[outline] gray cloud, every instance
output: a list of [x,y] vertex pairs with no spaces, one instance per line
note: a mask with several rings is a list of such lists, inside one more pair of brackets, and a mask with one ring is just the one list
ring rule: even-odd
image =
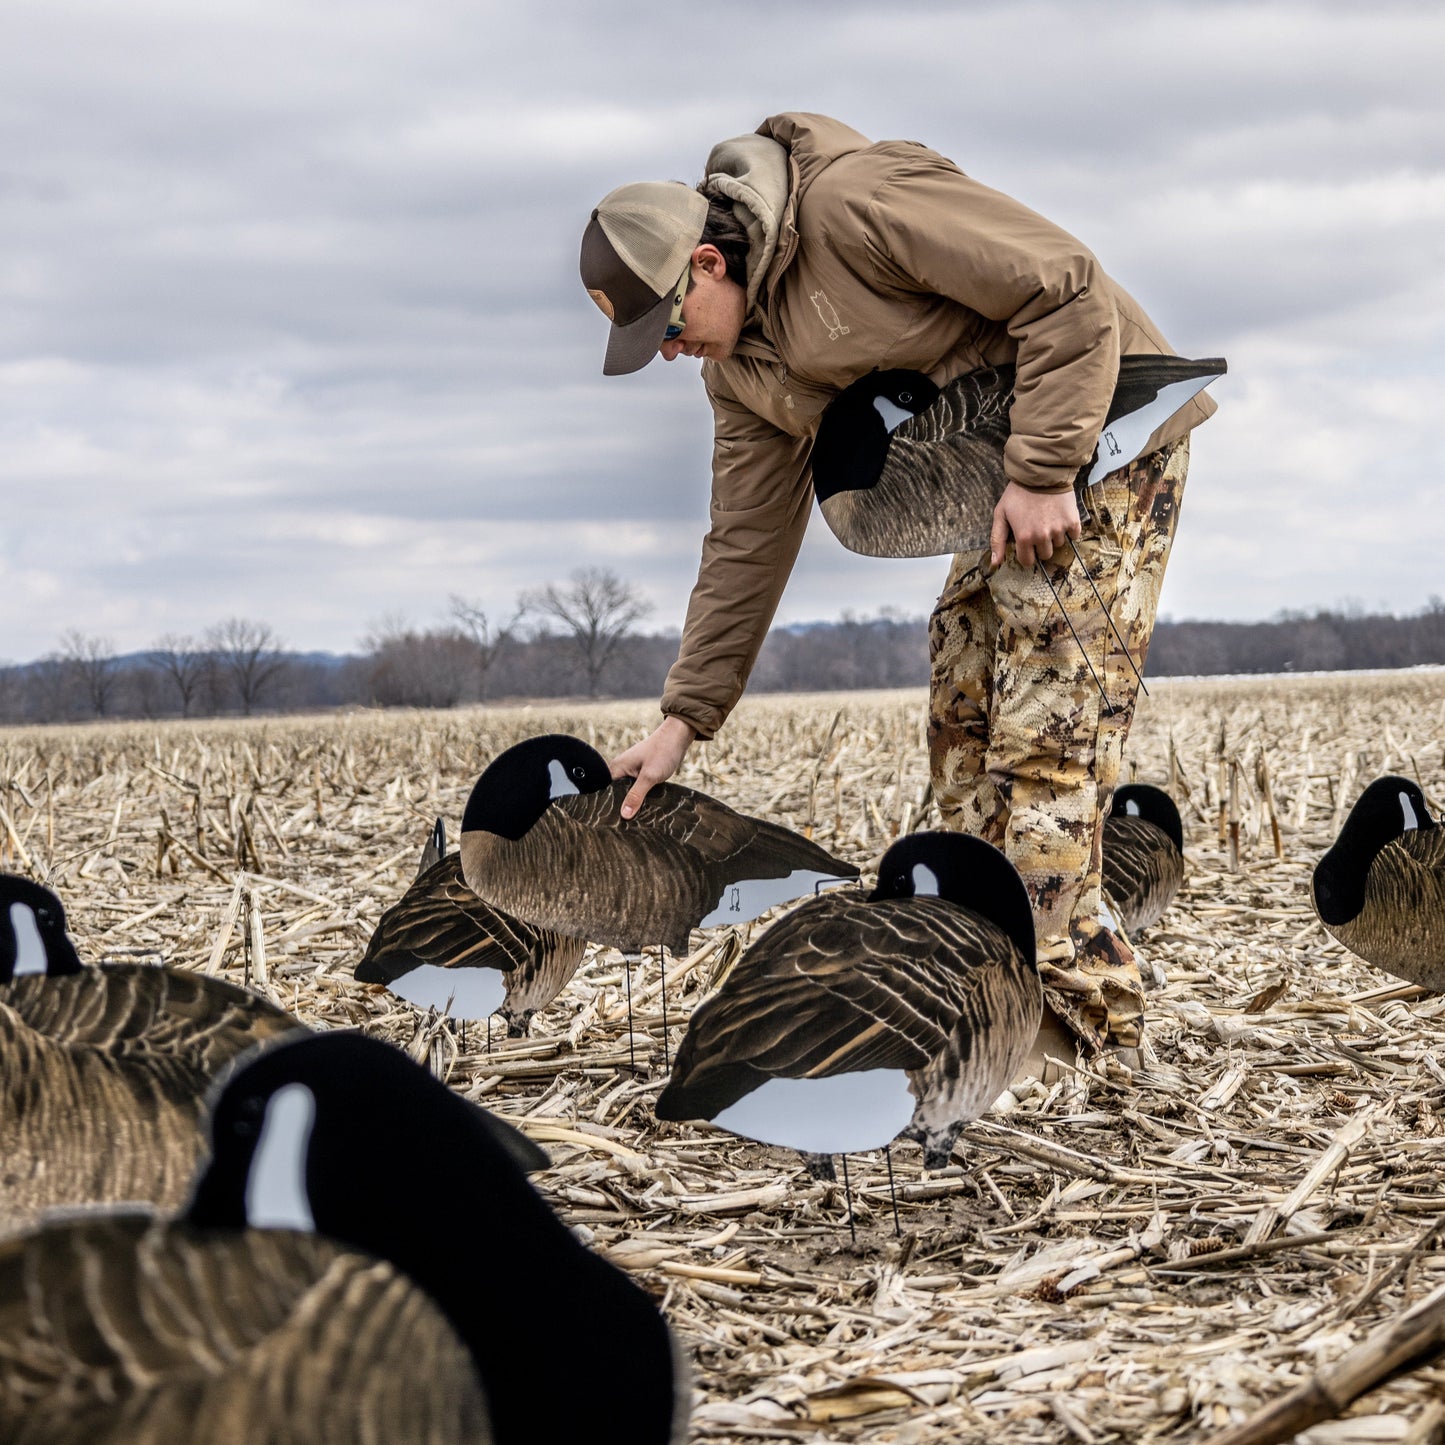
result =
[[[1434,418],[1445,310],[1437,258],[1445,191],[1438,71],[1445,21],[1435,6],[1065,0],[786,9],[738,0],[726,11],[565,3],[540,12],[457,0],[294,7],[267,0],[184,7],[167,0],[11,0],[0,37],[0,199],[7,221],[0,261],[0,582],[8,599],[0,656],[37,656],[67,627],[108,634],[126,648],[239,611],[266,618],[296,646],[349,647],[386,611],[431,621],[453,590],[506,610],[516,593],[585,563],[609,563],[637,578],[657,604],[655,623],[680,622],[705,522],[709,416],[688,363],[605,381],[598,373],[605,326],[575,282],[576,241],[590,206],[614,184],[650,175],[693,180],[711,143],[785,107],[830,111],[870,134],[920,138],[1082,235],[1184,350],[1230,356],[1219,416],[1198,434],[1186,513],[1163,604],[1174,615],[1255,616],[1349,598],[1410,609],[1441,588],[1430,526],[1440,454]],[[780,614],[790,620],[932,602],[944,564],[864,562],[815,529]]]

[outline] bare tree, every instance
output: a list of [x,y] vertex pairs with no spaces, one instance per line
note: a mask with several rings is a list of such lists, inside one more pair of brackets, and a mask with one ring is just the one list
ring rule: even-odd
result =
[[401,614],[392,613],[375,622],[363,642],[368,654],[371,700],[385,706],[401,706],[450,708],[460,701],[474,663],[472,642],[457,628],[441,628],[418,633]]
[[463,633],[471,640],[476,650],[478,701],[486,701],[489,672],[502,650],[513,638],[516,627],[522,615],[521,607],[506,624],[493,628],[485,611],[479,604],[453,593],[450,597],[450,611]]
[[571,635],[583,665],[590,698],[598,695],[601,675],[633,625],[653,609],[632,584],[624,581],[608,568],[585,568],[573,572],[568,587],[551,584],[535,592],[522,595],[521,610],[538,612],[561,623]]
[[285,665],[279,639],[269,625],[248,619],[233,617],[207,630],[206,643],[219,667],[232,681],[244,714],[249,716],[266,687],[274,681]]
[[150,654],[151,664],[171,682],[180,700],[182,716],[188,718],[210,665],[210,658],[193,637],[168,633],[157,640]]
[[78,629],[69,629],[62,635],[59,657],[79,684],[94,716],[105,716],[115,686],[117,661],[113,644],[109,639],[82,634]]

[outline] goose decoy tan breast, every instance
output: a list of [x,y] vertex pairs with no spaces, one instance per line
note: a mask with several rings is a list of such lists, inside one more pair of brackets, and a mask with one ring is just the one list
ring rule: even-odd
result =
[[753,1139],[819,1156],[883,1147],[903,1130],[922,1143],[928,1167],[943,1167],[963,1124],[985,1112],[1008,1086],[1037,1036],[1042,1000],[1030,906],[1024,886],[1004,856],[982,840],[953,833],[921,833],[897,841],[881,860],[878,889],[868,897],[840,889],[803,903],[775,923],[746,951],[720,987],[694,1014],[655,1113],[663,1120],[704,1119]]
[[1182,885],[1184,874],[1182,821],[1173,800],[1162,790],[1149,784],[1128,784],[1115,789],[1110,812],[1103,823],[1102,870],[1104,890],[1121,926],[1130,937],[1156,923],[1167,910]]
[[487,903],[529,923],[634,953],[660,942],[675,953],[685,952],[691,928],[744,922],[827,883],[855,878],[859,870],[789,829],[741,814],[705,794],[669,782],[654,787],[633,819],[623,820],[620,809],[630,783],[613,780],[603,757],[576,737],[547,735],[530,739],[496,757],[473,788],[463,821],[461,851],[465,880]]
[[1391,775],[1373,781],[1356,801],[1337,839],[1316,865],[1312,880],[1312,899],[1317,916],[1328,932],[1353,953],[1391,974],[1433,990],[1445,991],[1445,830],[1430,814],[1422,789],[1413,780]]
[[[552,1439],[667,1445],[684,1438],[687,1376],[670,1333],[646,1294],[576,1241],[524,1178],[547,1157],[517,1132],[456,1095],[393,1047],[340,1031],[281,1043],[242,1062],[213,1101],[211,1155],[180,1218],[103,1210],[55,1221],[0,1245],[0,1438],[40,1445],[95,1441],[420,1441],[433,1445],[484,1445]],[[559,1357],[559,1331],[575,1345]]]
[[[845,388],[824,410],[811,455],[814,489],[826,522],[845,547],[865,555],[907,557],[976,552],[988,545],[994,509],[1008,482],[1003,465],[1015,382],[1015,367],[1003,365],[965,373],[940,387],[922,373],[899,370],[872,372]],[[1153,432],[1227,367],[1223,359],[1191,360],[1174,356],[1131,355],[1121,358],[1116,388],[1092,460],[1080,469],[1074,485],[1087,515],[1086,487],[1139,456]]]
[[446,855],[444,825],[439,819],[423,857],[423,869],[403,897],[383,914],[354,973],[360,982],[381,984],[420,1008],[435,1007],[460,1019],[482,1019],[499,1010],[511,1036],[524,1036],[534,1013],[555,999],[575,974],[587,948],[585,940],[534,927],[487,905],[463,878],[460,854]]
[[301,1024],[268,1001],[221,980],[170,968],[134,964],[83,967],[66,932],[63,908],[55,894],[26,879],[0,874],[0,1230],[17,1227],[51,1206],[140,1200],[171,1208],[180,1203],[203,1149],[200,1105],[209,1083],[228,1062],[252,1046],[303,1029]]

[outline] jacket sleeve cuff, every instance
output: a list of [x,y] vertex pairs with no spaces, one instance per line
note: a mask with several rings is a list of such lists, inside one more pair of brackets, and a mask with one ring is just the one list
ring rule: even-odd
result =
[[695,741],[710,741],[724,722],[724,715],[716,709],[702,705],[695,705],[664,698],[661,707],[663,717],[677,717],[694,729]]

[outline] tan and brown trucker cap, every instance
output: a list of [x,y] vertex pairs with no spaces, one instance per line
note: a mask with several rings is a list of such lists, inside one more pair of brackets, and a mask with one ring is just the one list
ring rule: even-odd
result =
[[622,186],[608,194],[593,212],[581,244],[580,273],[589,295],[612,323],[603,369],[604,375],[628,374],[642,368],[656,353],[664,335],[679,286],[685,286],[690,255],[700,240],[709,209],[706,197],[682,182],[642,182]]

